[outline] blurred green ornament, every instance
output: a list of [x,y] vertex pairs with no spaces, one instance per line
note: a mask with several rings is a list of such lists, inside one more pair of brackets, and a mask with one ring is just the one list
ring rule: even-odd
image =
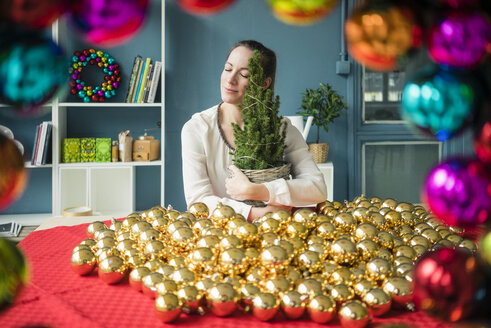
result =
[[12,304],[14,300],[28,280],[28,270],[25,258],[22,252],[16,247],[14,243],[6,239],[0,238],[0,312]]
[[479,253],[482,259],[489,265],[491,265],[491,230],[490,230],[483,236],[480,242],[479,251]]

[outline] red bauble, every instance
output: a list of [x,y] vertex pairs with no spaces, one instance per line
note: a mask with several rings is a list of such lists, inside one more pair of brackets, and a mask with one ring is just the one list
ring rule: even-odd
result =
[[223,10],[233,3],[236,0],[176,0],[182,8],[189,13],[194,14],[202,15],[206,15],[215,14]]
[[39,29],[48,27],[60,16],[68,9],[68,0],[2,0],[0,3],[0,20],[9,21],[16,24],[20,24],[30,28],[34,28]]
[[442,248],[437,250],[429,252],[422,256],[415,265],[414,276],[414,300],[416,307],[423,310],[431,313],[441,318],[454,322],[468,317],[473,311],[479,307],[477,294],[484,292],[481,289],[485,287],[481,269],[476,258],[471,254],[464,250],[448,248]]
[[13,140],[0,133],[0,212],[17,200],[24,191],[27,181],[27,173],[24,167],[24,161],[21,152]]

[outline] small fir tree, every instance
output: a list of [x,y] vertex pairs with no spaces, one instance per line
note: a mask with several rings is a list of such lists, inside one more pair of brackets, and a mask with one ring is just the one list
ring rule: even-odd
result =
[[278,167],[284,165],[283,157],[285,148],[286,129],[287,123],[281,120],[283,117],[279,115],[279,96],[274,97],[274,92],[270,89],[264,89],[266,78],[260,63],[260,53],[256,50],[253,57],[249,59],[248,65],[249,73],[249,86],[247,87],[243,102],[239,107],[241,111],[244,127],[242,130],[237,123],[232,123],[236,149],[232,154],[234,163],[239,169],[246,170],[257,170]]

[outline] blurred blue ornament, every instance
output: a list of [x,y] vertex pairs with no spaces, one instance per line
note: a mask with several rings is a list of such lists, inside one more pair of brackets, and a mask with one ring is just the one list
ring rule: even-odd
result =
[[460,72],[442,69],[438,67],[430,67],[417,72],[414,78],[410,79],[406,84],[403,91],[401,109],[400,107],[401,115],[410,126],[415,126],[421,131],[435,138],[439,141],[444,141],[459,133],[470,124],[473,119],[476,110],[479,105],[481,93],[476,81],[468,74],[464,72]]
[[[49,38],[39,32],[27,31],[18,31],[0,35],[0,95],[2,102],[12,105],[14,109],[13,114],[20,116],[30,116],[44,113],[41,106],[66,89],[66,82],[68,78],[68,72],[69,62],[60,47]],[[9,111],[8,107],[3,111]]]

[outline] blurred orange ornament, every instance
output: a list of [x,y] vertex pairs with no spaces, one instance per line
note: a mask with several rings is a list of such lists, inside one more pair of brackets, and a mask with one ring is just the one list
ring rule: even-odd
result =
[[397,69],[400,64],[408,54],[411,49],[418,48],[422,42],[422,32],[421,28],[415,21],[413,12],[408,8],[390,1],[381,1],[374,3],[366,2],[353,10],[345,24],[345,34],[349,51],[355,60],[373,70],[380,71],[391,71]]
[[27,182],[27,173],[24,167],[24,162],[23,157],[19,149],[16,145],[14,141],[1,134],[0,135],[0,211],[1,211],[10,205],[20,197],[24,190]]
[[236,0],[177,0],[182,9],[191,14],[208,15],[215,14],[223,10],[233,3]]
[[268,0],[269,3],[273,11],[274,16],[281,21],[287,24],[296,25],[310,25],[318,22],[327,16],[333,9],[338,2],[338,0]]

